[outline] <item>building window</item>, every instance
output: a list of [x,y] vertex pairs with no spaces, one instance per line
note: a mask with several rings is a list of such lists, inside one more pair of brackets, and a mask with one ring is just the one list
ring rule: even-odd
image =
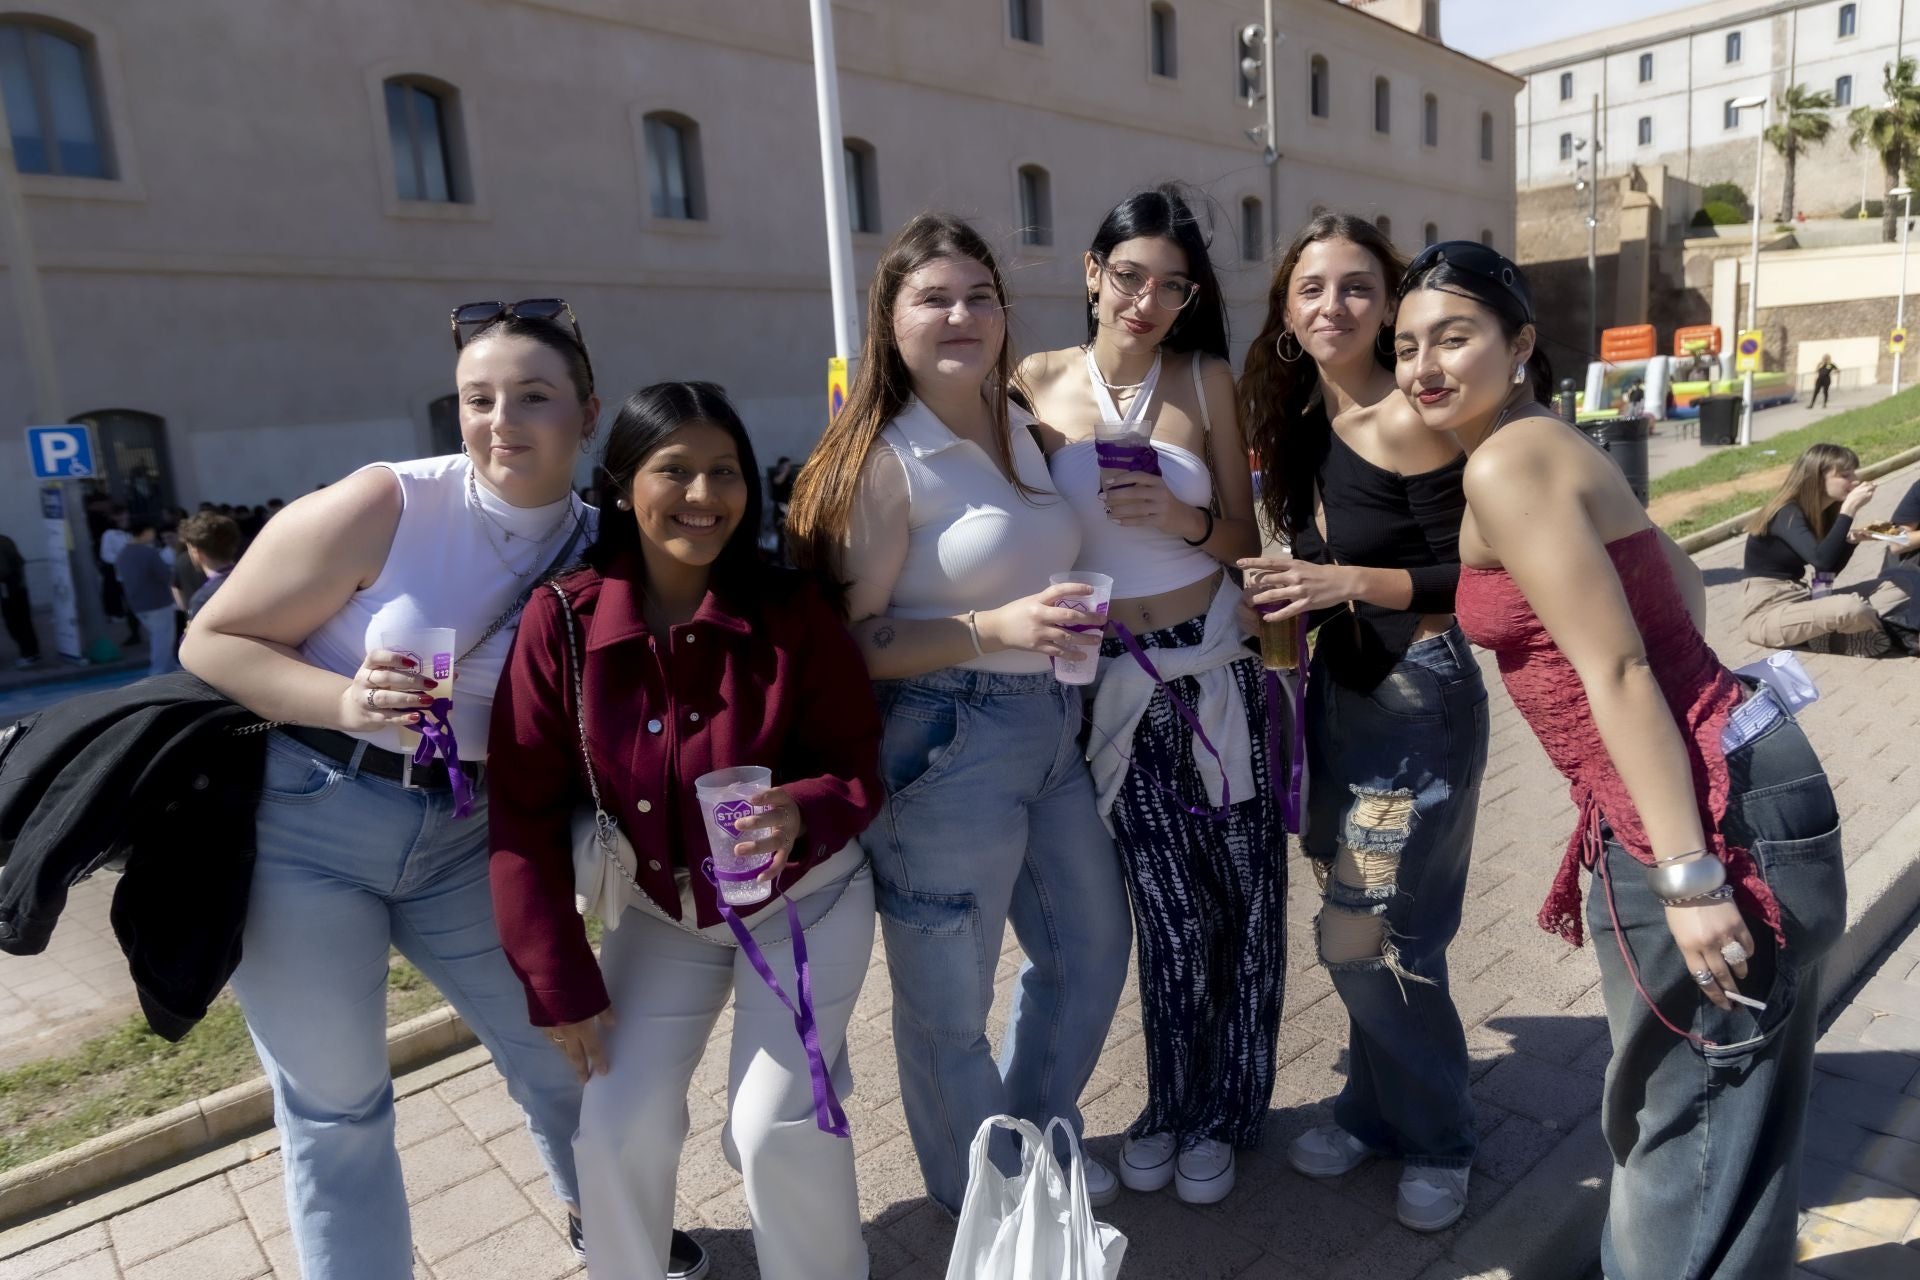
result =
[[1436,223],[1429,222],[1424,225],[1423,232],[1424,237],[1423,246],[1437,243],[1440,238]]
[[384,90],[397,194],[401,200],[450,203],[466,202],[471,196],[464,188],[458,148],[458,94],[449,86],[415,76],[386,80]]
[[1836,80],[1833,94],[1835,106],[1840,107],[1850,106],[1852,102],[1853,78],[1849,75],[1841,75]]
[[877,184],[877,166],[874,148],[869,142],[855,138],[847,138],[844,143],[845,176],[850,229],[858,233],[874,233],[880,229]]
[[1244,261],[1257,262],[1264,259],[1266,235],[1263,205],[1257,197],[1244,197],[1241,203],[1241,235],[1242,257]]
[[1436,147],[1439,141],[1439,113],[1437,97],[1430,93],[1424,96],[1423,109],[1423,139],[1425,146]]
[[1009,33],[1012,39],[1037,45],[1043,43],[1041,0],[1008,0]]
[[30,21],[12,18],[0,22],[0,85],[10,126],[17,170],[22,173],[99,178],[113,178],[111,156],[104,134],[103,115],[91,42],[78,32],[70,34]]
[[1563,72],[1559,79],[1559,98],[1563,101],[1571,100],[1574,92],[1574,77],[1572,72]]
[[1559,152],[1561,161],[1570,161],[1573,157],[1573,135],[1569,132],[1560,134],[1559,143]]
[[1328,118],[1330,114],[1330,91],[1328,62],[1324,56],[1316,55],[1310,59],[1309,94],[1310,115],[1319,118]]
[[1725,63],[1735,63],[1742,60],[1742,32],[1735,31],[1727,34],[1725,41]]
[[1480,233],[1480,242],[1484,247],[1494,248],[1494,232],[1490,229],[1483,229]]
[[1495,157],[1495,136],[1493,115],[1489,112],[1483,112],[1480,119],[1480,156],[1483,161],[1492,162]]
[[1838,23],[1838,34],[1840,38],[1853,37],[1857,32],[1857,5],[1852,3],[1842,4],[1839,10]]
[[690,119],[670,113],[660,112],[644,116],[644,136],[652,216],[656,218],[682,220],[704,220],[707,216],[700,152],[698,126]]
[[1650,116],[1639,117],[1637,131],[1637,139],[1638,145],[1644,147],[1652,144],[1653,136],[1653,122]]
[[1726,99],[1723,106],[1723,127],[1728,130],[1734,130],[1738,124],[1739,111],[1734,104],[1735,99]]
[[1029,165],[1019,168],[1018,175],[1020,229],[1020,243],[1029,246],[1047,246],[1053,243],[1051,211],[1050,180],[1047,170],[1038,166]]
[[1638,61],[1638,79],[1640,83],[1647,83],[1653,81],[1654,55],[1650,51],[1640,54]]
[[1392,227],[1391,218],[1387,215],[1383,214],[1377,216],[1375,220],[1376,227],[1383,235],[1390,239],[1392,235]]
[[1154,3],[1150,9],[1150,65],[1153,74],[1169,78],[1177,77],[1177,17],[1170,3]]
[[1389,81],[1384,77],[1376,77],[1374,84],[1374,127],[1377,133],[1386,134],[1391,132],[1390,115],[1391,97]]

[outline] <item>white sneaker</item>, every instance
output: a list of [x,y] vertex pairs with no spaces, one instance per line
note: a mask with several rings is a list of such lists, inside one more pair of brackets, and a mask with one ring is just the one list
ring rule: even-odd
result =
[[1329,1123],[1311,1129],[1293,1140],[1288,1149],[1288,1162],[1298,1172],[1311,1178],[1332,1178],[1349,1172],[1373,1158],[1376,1153],[1337,1124]]
[[1175,1134],[1162,1132],[1127,1139],[1123,1146],[1119,1168],[1119,1180],[1130,1190],[1138,1192],[1154,1192],[1166,1187],[1174,1178],[1178,1144]]
[[1233,1148],[1226,1143],[1210,1139],[1195,1139],[1180,1152],[1176,1162],[1175,1191],[1181,1201],[1191,1204],[1213,1204],[1225,1198],[1234,1187],[1236,1162]]
[[1113,1171],[1102,1162],[1083,1153],[1081,1157],[1082,1171],[1092,1207],[1101,1207],[1113,1202],[1119,1196],[1120,1184]]
[[1397,1216],[1403,1226],[1418,1232],[1437,1232],[1454,1224],[1464,1213],[1468,1195],[1469,1170],[1464,1168],[1407,1167],[1398,1185]]

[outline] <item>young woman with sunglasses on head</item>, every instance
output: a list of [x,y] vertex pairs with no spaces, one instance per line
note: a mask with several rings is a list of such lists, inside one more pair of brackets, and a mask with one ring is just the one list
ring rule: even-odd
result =
[[1409,268],[1396,320],[1396,378],[1426,424],[1467,450],[1458,614],[1470,637],[1496,654],[1511,697],[1571,786],[1580,820],[1541,916],[1542,926],[1577,944],[1581,937],[1579,869],[1591,870],[1585,917],[1593,930],[1614,1053],[1606,1074],[1602,1125],[1615,1160],[1601,1267],[1610,1280],[1763,1280],[1793,1271],[1800,1151],[1820,1003],[1817,964],[1845,924],[1845,886],[1837,815],[1827,780],[1803,733],[1766,686],[1737,677],[1719,662],[1699,631],[1706,601],[1699,569],[1650,521],[1612,459],[1539,403],[1551,388],[1525,276],[1510,262],[1476,242],[1449,242],[1428,248]]
[[[1121,1151],[1119,1179],[1132,1190],[1155,1191],[1171,1182],[1184,1201],[1213,1204],[1235,1184],[1235,1149],[1257,1146],[1270,1102],[1284,969],[1284,827],[1268,779],[1265,675],[1233,619],[1238,592],[1221,567],[1259,549],[1245,447],[1235,414],[1225,309],[1202,230],[1183,189],[1170,184],[1131,196],[1106,216],[1085,256],[1089,311],[1086,345],[1032,356],[1021,365],[1056,489],[1078,515],[1082,534],[1076,568],[1114,579],[1109,620],[1131,632],[1144,656],[1137,660],[1116,633],[1106,639],[1088,749],[1101,809],[1125,862],[1135,915],[1148,1060],[1148,1098]],[[1182,716],[1197,715],[1206,743]]]
[[[1010,401],[1004,287],[989,247],[971,227],[951,215],[919,214],[882,254],[869,295],[865,347],[850,397],[799,476],[788,524],[798,562],[848,584],[847,612],[878,688],[885,725],[880,760],[889,800],[867,836],[893,991],[893,1025],[905,1114],[930,1196],[951,1214],[963,1205],[970,1145],[983,1119],[1005,1112],[1043,1126],[1060,1116],[1080,1131],[1079,1097],[1099,1057],[1126,975],[1130,922],[1119,862],[1097,815],[1093,786],[1079,746],[1081,691],[1053,678],[1051,657],[1082,652],[1098,641],[1067,629],[1086,616],[1062,606],[1086,588],[1048,585],[1051,574],[1072,569],[1081,537],[1072,509],[1053,492],[1029,416]],[[997,1063],[986,1035],[1002,938],[1010,923],[1026,955]],[[1114,1174],[1090,1158],[1083,1165],[1096,1203],[1118,1194]],[[1011,1142],[1002,1132],[992,1150],[1009,1167]]]
[[[563,577],[531,600],[493,713],[493,878],[500,931],[534,1017],[588,1079],[576,1143],[591,1276],[619,1280],[661,1280],[694,1074],[721,1011],[732,1004],[727,1158],[741,1171],[762,1274],[805,1280],[845,1280],[867,1273],[852,1151],[834,1091],[848,1088],[845,1032],[873,954],[873,886],[858,836],[880,805],[879,722],[863,660],[828,600],[795,573],[763,567],[757,545],[762,505],[759,475],[744,424],[716,385],[678,382],[646,387],[629,398],[609,429],[599,490],[611,499],[585,570]],[[702,775],[756,764],[772,771],[772,788],[740,798],[736,854],[769,860],[758,876],[780,894],[724,913],[709,861],[708,819],[695,787]],[[597,963],[576,907],[570,821],[583,805],[607,816],[631,841],[602,850],[607,931]],[[796,1013],[810,1021],[813,1045],[796,1032]]]
[[1379,1154],[1402,1160],[1396,1215],[1410,1229],[1436,1232],[1463,1213],[1476,1139],[1464,1029],[1449,992],[1446,951],[1460,924],[1489,729],[1484,682],[1451,613],[1457,577],[1462,462],[1457,445],[1425,429],[1395,386],[1390,358],[1394,293],[1402,263],[1387,238],[1365,219],[1332,212],[1315,217],[1290,244],[1271,285],[1266,325],[1249,350],[1240,386],[1242,409],[1261,468],[1265,511],[1293,554],[1247,560],[1245,628],[1254,629],[1256,611],[1283,621],[1310,613],[1319,630],[1308,679],[1305,724],[1309,788],[1303,845],[1323,888],[1317,950],[1349,1015],[1348,1080],[1333,1105],[1333,1121],[1303,1133],[1288,1148],[1292,1167],[1310,1177],[1337,1177]]
[[[592,535],[595,513],[572,497],[573,468],[594,435],[599,409],[586,350],[564,301],[474,304],[454,312],[462,455],[373,465],[291,504],[270,523],[192,624],[181,654],[185,666],[278,727],[268,740],[244,952],[232,982],[275,1095],[292,1235],[306,1280],[411,1280],[414,1266],[385,1038],[388,951],[395,947],[446,995],[491,1052],[527,1119],[556,1196],[573,1211],[580,1202],[572,1149],[582,1089],[567,1061],[527,1020],[524,997],[499,943],[486,868],[489,710],[523,604],[542,571],[576,557]],[[439,676],[382,637],[420,628],[452,628],[457,664]],[[686,1275],[706,1267],[689,1238]]]

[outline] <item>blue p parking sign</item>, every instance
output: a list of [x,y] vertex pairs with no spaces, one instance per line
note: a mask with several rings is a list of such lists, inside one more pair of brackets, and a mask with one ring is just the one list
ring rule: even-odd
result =
[[27,441],[34,479],[61,480],[92,478],[95,473],[93,448],[89,429],[83,425],[27,427]]

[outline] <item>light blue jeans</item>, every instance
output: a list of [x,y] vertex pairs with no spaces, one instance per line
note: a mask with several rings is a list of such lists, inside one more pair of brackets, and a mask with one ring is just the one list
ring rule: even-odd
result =
[[582,1089],[562,1054],[529,1024],[523,988],[506,961],[495,927],[488,876],[488,829],[484,792],[469,818],[455,821],[448,792],[412,791],[344,766],[281,734],[270,735],[257,825],[258,847],[240,967],[232,980],[275,1097],[292,1234],[305,1280],[410,1280],[414,1273],[407,1201],[395,1141],[394,1102],[385,1035],[389,947],[396,946],[449,1000],[486,1045],[524,1112],[558,1198],[578,1204],[571,1144],[578,1122]]
[[[867,836],[893,991],[893,1026],[905,1114],[928,1192],[947,1211],[957,1213],[965,1195],[970,1145],[982,1120],[1003,1112],[1044,1125],[1057,1115],[1082,1130],[1078,1101],[1102,1050],[1126,975],[1132,938],[1128,900],[1118,856],[1101,820],[1079,742],[1081,694],[1048,675],[998,675],[950,668],[876,686],[886,723],[880,760],[890,799]],[[997,1064],[985,1031],[1003,936],[1009,922],[1026,956]],[[1011,1145],[994,1152],[1010,1164]]]

